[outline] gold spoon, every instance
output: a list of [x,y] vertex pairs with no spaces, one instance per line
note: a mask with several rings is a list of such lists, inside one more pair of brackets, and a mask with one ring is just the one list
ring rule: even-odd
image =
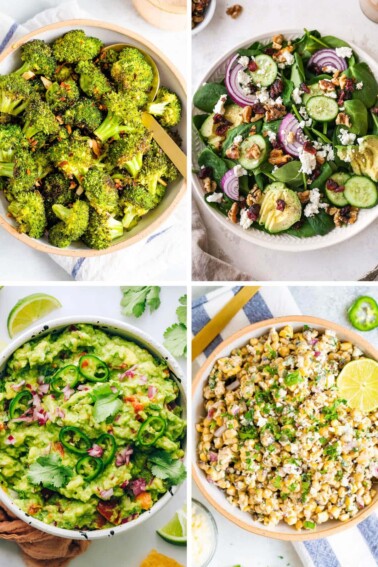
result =
[[[145,127],[152,132],[154,139],[174,164],[186,180],[187,177],[187,158],[184,153],[164,129],[152,115],[145,111],[142,111],[142,121]],[[152,68],[154,77],[152,87],[148,95],[149,102],[151,102],[155,99],[160,86],[160,74],[157,65],[151,56],[143,50],[133,45],[124,43],[117,43],[106,46],[103,51],[107,51],[111,49],[119,51],[127,47],[137,48],[143,55]]]

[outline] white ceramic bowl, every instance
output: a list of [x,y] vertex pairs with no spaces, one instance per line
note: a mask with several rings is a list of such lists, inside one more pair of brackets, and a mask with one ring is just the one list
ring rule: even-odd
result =
[[211,0],[208,8],[205,14],[204,20],[192,30],[192,36],[195,36],[206,28],[212,19],[215,13],[216,8],[217,0]]
[[[183,385],[184,377],[179,365],[166,349],[147,334],[132,325],[109,318],[89,316],[59,318],[39,324],[21,334],[8,345],[0,354],[0,372],[14,351],[30,340],[43,335],[55,329],[63,328],[69,325],[84,323],[93,325],[108,332],[136,342],[148,350],[154,355],[165,359],[176,381],[180,391],[180,403],[183,409],[183,417],[186,418],[186,395]],[[142,514],[136,519],[128,523],[110,528],[90,531],[76,530],[70,530],[56,527],[38,520],[27,514],[14,504],[11,497],[0,487],[0,501],[11,511],[22,520],[33,527],[50,534],[65,538],[92,540],[111,537],[130,530],[146,521],[165,506],[178,491],[180,487],[175,486],[160,498],[150,510]]]
[[[193,185],[202,206],[207,208],[215,221],[221,223],[226,231],[230,231],[239,237],[249,242],[267,248],[295,252],[300,252],[319,249],[338,244],[356,235],[366,228],[378,218],[378,206],[368,209],[360,210],[358,219],[355,224],[340,228],[336,228],[323,237],[319,235],[308,238],[299,238],[286,234],[271,235],[262,231],[253,228],[245,230],[238,224],[234,224],[216,210],[205,203],[203,189],[200,181],[197,176],[193,174]],[[303,30],[281,30],[254,37],[237,45],[219,59],[197,85],[197,90],[204,82],[221,81],[224,77],[229,58],[236,53],[238,49],[251,45],[254,41],[269,42],[275,34],[282,33],[286,38],[291,39],[297,38],[303,34]],[[197,158],[204,146],[197,131],[193,126],[192,161],[193,167],[198,168]],[[352,47],[362,60],[369,64],[373,72],[378,78],[378,64],[371,56],[354,44],[349,42]],[[203,113],[193,107],[193,115]]]
[[[299,531],[281,521],[277,526],[265,526],[259,522],[253,520],[250,514],[242,511],[228,502],[223,491],[215,485],[208,482],[203,471],[198,466],[196,456],[197,437],[195,433],[192,437],[192,452],[194,459],[192,470],[194,480],[204,496],[214,508],[228,519],[240,527],[253,533],[271,538],[290,541],[297,541],[315,539],[327,537],[350,527],[362,521],[378,507],[378,492],[374,497],[371,503],[358,513],[353,519],[343,522],[329,521],[318,526],[315,531]],[[287,324],[291,324],[295,330],[301,328],[306,324],[320,331],[328,329],[334,330],[340,339],[348,341],[357,346],[370,358],[378,360],[378,351],[358,334],[332,322],[308,316],[286,316],[260,322],[242,329],[220,344],[206,361],[194,379],[192,396],[194,425],[204,416],[203,389],[215,361],[221,357],[228,356],[233,349],[242,347],[252,338],[261,336],[268,332],[273,326],[279,329]]]
[[[55,23],[34,31],[13,43],[0,55],[0,74],[7,74],[20,66],[20,54],[19,49],[22,44],[36,38],[50,42],[72,29],[82,29],[89,35],[97,37],[103,41],[105,45],[124,42],[141,48],[153,57],[159,69],[162,84],[170,88],[178,94],[183,104],[182,119],[178,127],[178,131],[183,141],[183,147],[185,151],[186,137],[186,89],[184,79],[168,59],[153,45],[147,40],[132,31],[123,28],[113,24],[89,20],[69,20]],[[75,243],[67,248],[57,248],[52,246],[45,237],[37,240],[17,231],[17,224],[7,216],[8,205],[4,196],[0,194],[0,224],[12,235],[26,244],[40,251],[52,254],[83,257],[96,256],[113,252],[131,245],[146,237],[156,230],[171,214],[185,193],[186,187],[185,181],[181,178],[168,186],[168,190],[159,206],[142,218],[138,225],[120,238],[115,240],[110,248],[103,250],[94,250],[86,247],[84,243]]]

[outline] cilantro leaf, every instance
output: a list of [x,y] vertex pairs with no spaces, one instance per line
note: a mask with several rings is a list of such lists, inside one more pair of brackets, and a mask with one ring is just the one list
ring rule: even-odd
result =
[[176,323],[167,329],[164,334],[164,346],[170,351],[173,356],[180,357],[185,357],[187,352],[187,330],[185,326],[181,323]]
[[32,484],[37,485],[42,484],[43,487],[53,489],[65,487],[73,475],[73,469],[70,467],[61,465],[62,461],[60,456],[56,454],[49,454],[51,455],[39,457],[30,467],[29,470],[28,478]]
[[186,477],[186,472],[184,464],[179,460],[174,460],[169,453],[162,451],[155,451],[150,457],[149,459],[153,464],[151,468],[152,474],[158,478],[169,481],[171,485],[177,485],[182,483]]
[[179,300],[180,305],[181,304],[177,309],[176,312],[178,319],[179,323],[183,324],[183,325],[187,326],[187,295],[183,295]]
[[124,286],[120,288],[124,296],[121,301],[122,313],[126,316],[132,316],[139,317],[144,313],[147,304],[149,306],[151,312],[157,309],[160,305],[160,287],[156,286]]
[[97,385],[92,391],[91,396],[94,402],[95,400],[93,415],[95,420],[100,423],[115,415],[122,407],[122,401],[118,398],[119,392],[114,392],[108,384]]

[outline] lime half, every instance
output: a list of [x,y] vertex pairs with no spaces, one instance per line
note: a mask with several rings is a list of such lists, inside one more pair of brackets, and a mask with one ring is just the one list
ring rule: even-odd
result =
[[339,390],[340,396],[347,400],[349,407],[359,410],[364,413],[368,413],[374,410],[378,407],[378,362],[365,358],[361,358],[345,365],[337,379],[337,385]]
[[18,301],[9,314],[7,322],[8,333],[11,338],[28,327],[32,324],[52,311],[61,307],[62,306],[58,299],[50,295],[42,293],[35,293],[37,294],[32,294]]
[[175,545],[180,545],[184,546],[187,542],[187,517],[186,506],[183,506],[164,527],[156,532],[165,540]]

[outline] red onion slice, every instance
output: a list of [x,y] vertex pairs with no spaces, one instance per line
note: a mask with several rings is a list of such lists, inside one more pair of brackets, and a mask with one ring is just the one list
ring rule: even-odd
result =
[[216,437],[220,437],[226,430],[226,425],[222,425],[214,432],[214,436]]
[[256,101],[256,96],[252,94],[250,95],[245,94],[240,85],[238,79],[238,75],[239,71],[243,71],[244,67],[237,62],[239,55],[237,54],[231,58],[227,66],[225,77],[225,85],[229,94],[230,98],[239,106],[244,107]]
[[235,201],[239,201],[239,176],[235,173],[234,168],[226,172],[226,174],[222,177],[221,182],[221,186],[225,194],[231,199]]
[[[292,113],[288,113],[282,121],[278,131],[278,138],[285,150],[288,154],[294,157],[298,157],[302,149],[305,142],[305,136],[301,128],[297,119]],[[288,141],[288,137],[291,131],[295,136],[293,141]]]
[[228,391],[232,391],[238,388],[240,384],[240,382],[239,380],[235,380],[235,381],[229,384],[226,388]]
[[336,54],[336,49],[326,49],[322,49],[314,53],[308,62],[308,67],[315,69],[318,74],[325,73],[323,69],[330,68],[328,72],[332,72],[336,70],[342,71],[346,70],[348,66],[345,58],[341,57]]

